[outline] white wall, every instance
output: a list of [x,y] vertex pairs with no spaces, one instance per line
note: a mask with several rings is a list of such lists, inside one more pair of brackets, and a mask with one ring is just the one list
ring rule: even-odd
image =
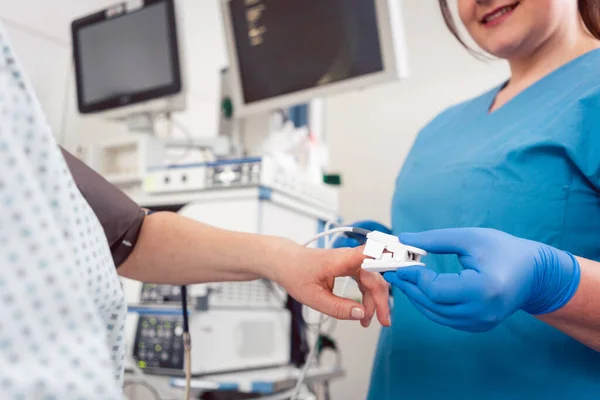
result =
[[[125,126],[79,115],[77,111],[71,56],[70,22],[76,18],[116,3],[112,0],[0,0],[0,17],[20,59],[27,75],[31,81],[44,108],[56,138],[72,151],[78,143],[88,144],[97,140],[125,134]],[[221,38],[220,12],[217,0],[179,0],[178,17],[183,29],[182,41],[187,67],[188,110],[175,117],[196,136],[216,136],[219,107],[219,70],[225,66],[225,48]]]
[[[437,113],[448,105],[477,94],[507,77],[506,65],[498,63],[486,64],[476,60],[460,47],[445,28],[435,0],[403,0],[408,41],[411,78],[398,83],[342,95],[326,100],[326,134],[331,153],[331,169],[343,173],[344,184],[341,190],[341,213],[347,221],[370,218],[389,224],[390,202],[396,175],[419,129]],[[71,19],[115,2],[110,0],[0,0],[0,15],[44,107],[57,137],[64,128],[64,142],[70,149],[78,142],[87,143],[123,133],[123,127],[81,118],[76,111],[74,91],[69,68],[70,59],[69,26]],[[198,135],[213,135],[216,130],[218,106],[218,71],[226,63],[217,0],[180,0],[184,10],[180,15],[185,26],[185,47],[188,58],[190,93],[190,110],[179,118]],[[344,321],[337,326],[336,337],[342,350],[347,379],[332,384],[333,399],[364,399],[366,394],[379,327],[375,321],[369,329],[362,329],[356,324]],[[67,119],[61,123],[66,100]]]
[[27,76],[32,83],[43,106],[56,137],[60,136],[64,108],[67,100],[70,54],[69,33],[70,21],[76,16],[97,8],[107,0],[52,1],[36,0],[0,0],[0,18],[4,27],[8,34]]

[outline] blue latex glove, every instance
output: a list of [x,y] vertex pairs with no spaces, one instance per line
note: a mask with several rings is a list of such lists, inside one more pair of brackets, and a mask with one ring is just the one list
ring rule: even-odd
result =
[[[332,246],[334,248],[346,248],[348,247],[353,248],[362,245],[366,242],[366,238],[362,237],[357,237],[354,235],[348,236],[347,234],[341,236],[335,240]],[[363,221],[359,221],[350,225],[350,226],[369,230],[373,231],[374,230],[389,234],[392,233],[390,229],[383,225],[375,221],[367,220]]]
[[459,273],[438,273],[423,267],[402,268],[393,273],[383,274],[386,280],[399,288],[419,311],[434,322],[467,332],[483,332],[493,328],[519,309],[534,315],[549,313],[563,307],[573,296],[579,284],[580,276],[579,263],[570,253],[536,242],[519,238],[496,230],[481,228],[460,228],[403,234],[398,237],[402,243],[420,248],[432,253],[457,255],[464,269]]

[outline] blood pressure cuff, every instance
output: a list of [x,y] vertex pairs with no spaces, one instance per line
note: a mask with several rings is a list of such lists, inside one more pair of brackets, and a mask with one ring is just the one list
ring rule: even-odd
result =
[[61,150],[76,184],[79,190],[94,212],[103,227],[112,255],[115,264],[118,268],[131,253],[137,241],[146,212],[126,195],[85,164],[65,150],[61,148]]

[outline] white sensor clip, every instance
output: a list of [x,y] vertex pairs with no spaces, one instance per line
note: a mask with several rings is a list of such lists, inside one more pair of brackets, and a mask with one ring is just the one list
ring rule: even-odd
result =
[[425,264],[420,261],[422,256],[427,255],[427,252],[421,249],[402,244],[396,236],[391,235],[376,231],[373,231],[366,235],[367,241],[363,254],[371,258],[365,259],[362,264],[362,269],[374,272],[384,272],[395,271],[399,268],[411,266],[424,266]]

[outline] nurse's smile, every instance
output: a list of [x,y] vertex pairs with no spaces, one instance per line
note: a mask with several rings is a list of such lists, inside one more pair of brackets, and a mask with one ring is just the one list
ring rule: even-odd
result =
[[513,13],[515,9],[520,5],[519,1],[514,3],[499,7],[492,11],[485,14],[481,20],[481,24],[486,27],[490,28],[495,27],[505,22]]

